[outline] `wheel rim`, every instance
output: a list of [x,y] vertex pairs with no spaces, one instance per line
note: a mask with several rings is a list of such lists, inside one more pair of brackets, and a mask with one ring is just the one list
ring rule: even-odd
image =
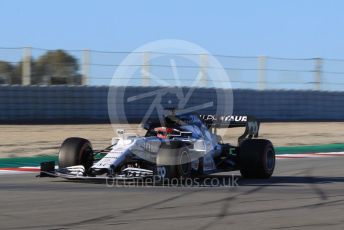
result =
[[182,172],[184,175],[189,173],[190,169],[190,158],[187,151],[184,150],[181,154],[180,163]]
[[266,155],[267,159],[266,160],[266,166],[269,171],[273,170],[274,169],[275,161],[275,155],[273,150],[269,150]]

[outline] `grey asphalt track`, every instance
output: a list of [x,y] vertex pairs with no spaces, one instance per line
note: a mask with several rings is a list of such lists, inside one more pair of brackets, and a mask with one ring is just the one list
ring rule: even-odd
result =
[[[108,187],[104,184],[76,183],[54,178],[35,178],[33,174],[17,175],[0,175],[0,229],[131,229],[234,229],[344,229],[344,156],[335,158],[323,158],[278,160],[275,176],[268,180],[239,180],[239,187],[222,186],[216,187],[126,187],[122,186]],[[220,176],[215,178],[224,178]]]

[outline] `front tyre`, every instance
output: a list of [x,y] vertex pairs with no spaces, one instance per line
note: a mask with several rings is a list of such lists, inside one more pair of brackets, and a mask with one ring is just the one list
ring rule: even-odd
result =
[[59,152],[58,163],[59,167],[62,168],[78,165],[83,165],[85,169],[85,172],[87,172],[93,164],[93,152],[91,143],[86,139],[81,138],[77,137],[70,137],[72,138],[67,138],[62,144]]
[[250,139],[245,141],[240,145],[239,152],[239,156],[240,170],[242,177],[247,178],[270,178],[273,173],[275,166],[275,152],[274,148],[272,144],[269,140],[261,139]]
[[188,148],[186,146],[182,146],[178,147],[178,145],[170,144],[172,145],[165,145],[161,147],[157,156],[156,162],[157,168],[157,173],[160,178],[164,180],[169,178],[170,180],[174,178],[183,179],[190,177],[192,169],[191,164],[191,159]]

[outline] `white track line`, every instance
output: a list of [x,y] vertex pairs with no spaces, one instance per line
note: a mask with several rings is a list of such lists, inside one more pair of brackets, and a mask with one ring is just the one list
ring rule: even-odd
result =
[[344,152],[327,152],[325,153],[314,153],[296,154],[281,154],[276,156],[277,159],[285,159],[302,158],[310,158],[327,157],[331,157],[344,156]]

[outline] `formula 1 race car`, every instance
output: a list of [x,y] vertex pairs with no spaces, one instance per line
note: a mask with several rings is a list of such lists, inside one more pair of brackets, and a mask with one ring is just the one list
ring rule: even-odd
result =
[[[162,180],[174,178],[181,178],[198,177],[217,172],[240,170],[242,177],[247,178],[269,178],[273,173],[275,166],[275,150],[270,140],[258,139],[259,122],[252,117],[246,116],[224,116],[185,114],[178,115],[174,113],[164,117],[163,122],[147,122],[142,126],[146,131],[145,137],[134,134],[130,134],[121,129],[117,130],[117,137],[113,138],[111,146],[99,151],[93,150],[90,141],[77,137],[67,138],[61,146],[58,158],[58,169],[55,169],[54,162],[42,162],[41,167],[41,176],[57,176],[69,179],[82,178],[117,178],[121,179],[130,178],[158,177]],[[244,134],[238,138],[238,146],[222,142],[222,138],[217,133],[217,129],[234,127],[245,127]]]

